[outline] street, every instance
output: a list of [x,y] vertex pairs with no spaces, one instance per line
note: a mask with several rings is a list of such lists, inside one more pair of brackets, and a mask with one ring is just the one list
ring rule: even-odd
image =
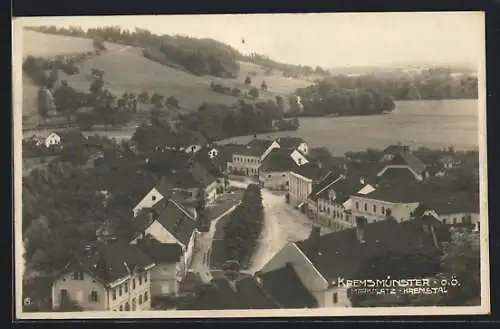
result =
[[[250,267],[241,272],[253,274],[259,270],[278,252],[290,241],[299,241],[305,239],[309,236],[312,226],[311,222],[306,216],[285,203],[285,196],[283,192],[275,192],[265,189],[261,189],[265,215],[263,227],[259,242],[252,259]],[[197,241],[197,247],[194,252],[191,270],[198,273],[204,282],[209,282],[212,278],[209,266],[210,256],[216,225],[218,221],[228,213],[234,210],[235,206],[213,220],[212,220],[209,232],[205,233],[199,233]],[[246,188],[252,181],[230,181],[230,185],[239,188]]]

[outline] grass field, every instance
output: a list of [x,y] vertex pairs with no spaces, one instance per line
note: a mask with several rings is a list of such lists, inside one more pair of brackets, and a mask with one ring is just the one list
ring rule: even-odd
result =
[[[157,92],[167,97],[172,95],[178,99],[181,107],[190,110],[195,110],[204,102],[211,102],[227,104],[233,104],[238,100],[234,97],[215,93],[210,88],[210,82],[219,83],[229,87],[236,87],[246,91],[250,89],[244,83],[245,77],[251,72],[256,72],[258,76],[252,76],[252,85],[259,87],[264,79],[268,87],[268,92],[261,92],[260,99],[274,99],[276,95],[286,95],[292,93],[297,88],[306,86],[312,82],[301,80],[284,78],[279,71],[269,76],[265,76],[263,68],[251,63],[240,63],[241,69],[239,79],[225,79],[208,76],[197,76],[153,62],[143,57],[140,48],[126,46],[115,44],[105,43],[109,51],[100,56],[89,59],[80,65],[80,74],[72,76],[66,76],[60,71],[60,79],[66,79],[75,89],[87,92],[90,84],[90,75],[93,68],[104,70],[105,74],[106,87],[116,95],[120,95],[124,92],[133,92],[138,93],[142,91]],[[23,57],[29,55],[48,57],[58,55],[86,52],[92,49],[92,39],[78,38],[45,34],[26,30],[23,35]],[[27,79],[23,79],[23,112],[25,123],[37,124],[36,101],[37,88]]]

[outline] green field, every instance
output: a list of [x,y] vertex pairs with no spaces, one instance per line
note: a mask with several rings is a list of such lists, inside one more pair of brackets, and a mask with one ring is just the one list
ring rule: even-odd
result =
[[[298,88],[306,86],[312,82],[308,81],[293,79],[283,77],[281,72],[274,72],[271,76],[266,76],[262,67],[249,63],[240,63],[241,67],[240,77],[236,79],[224,79],[208,76],[197,76],[153,62],[143,57],[140,48],[114,44],[106,43],[108,51],[102,55],[90,59],[81,64],[80,74],[72,76],[66,76],[60,71],[60,79],[66,79],[76,90],[87,91],[91,80],[90,76],[92,68],[104,70],[105,74],[106,88],[117,95],[127,92],[133,92],[138,93],[144,91],[159,93],[167,97],[173,96],[178,99],[181,107],[188,110],[195,110],[204,102],[211,102],[227,104],[233,104],[238,100],[234,97],[215,93],[210,88],[210,82],[219,83],[229,87],[236,87],[246,91],[250,89],[244,83],[245,77],[251,72],[255,72],[257,76],[252,76],[252,85],[259,87],[263,80],[268,84],[268,92],[261,92],[260,99],[274,99],[277,94],[285,96],[293,92]],[[31,55],[45,57],[58,55],[84,52],[92,50],[92,43],[90,39],[51,35],[26,30],[23,35],[23,56]],[[38,120],[36,112],[36,98],[37,88],[27,79],[23,80],[23,112],[25,123],[37,124]]]

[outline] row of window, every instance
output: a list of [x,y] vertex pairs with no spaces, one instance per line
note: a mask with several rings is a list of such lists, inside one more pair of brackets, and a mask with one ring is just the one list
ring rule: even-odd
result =
[[114,311],[131,311],[129,310],[135,311],[137,307],[137,302],[139,306],[140,305],[143,305],[142,304],[147,302],[148,300],[148,291],[144,292],[144,295],[140,294],[138,298],[133,298],[132,301],[132,306],[131,308],[129,302],[124,303],[126,304],[120,305],[118,309],[114,309]]
[[[123,293],[128,293],[129,289],[129,285],[127,281],[124,284],[118,287],[113,288],[112,293],[112,300],[116,300],[117,296],[117,292],[118,292],[118,296],[121,297]],[[138,277],[138,284],[137,286],[141,286],[142,284],[147,282],[147,273],[140,273]],[[131,284],[131,288],[132,290],[136,289],[136,279],[134,278],[133,277]]]
[[[386,208],[383,206],[381,206],[380,211],[381,214],[384,215],[389,214],[387,213],[391,211],[390,208]],[[377,212],[377,206],[374,204],[371,209],[372,213],[376,214]],[[357,202],[356,200],[355,205],[356,210],[358,210],[360,209],[360,205],[358,201]],[[368,203],[364,203],[364,211],[367,212],[368,212]]]
[[252,164],[259,164],[260,162],[260,160],[255,158],[249,158],[245,157],[235,156],[234,158],[235,162],[247,163]]
[[[282,174],[281,176],[282,178],[286,178],[288,176],[286,174]],[[269,178],[272,178],[272,175],[270,174],[269,173],[267,177]]]
[[[324,206],[320,204],[319,207],[319,211],[324,213],[325,211],[330,217],[330,215],[334,218],[344,219],[344,214],[342,211],[338,210],[332,210],[331,207],[325,206]],[[347,221],[347,218],[346,219]]]

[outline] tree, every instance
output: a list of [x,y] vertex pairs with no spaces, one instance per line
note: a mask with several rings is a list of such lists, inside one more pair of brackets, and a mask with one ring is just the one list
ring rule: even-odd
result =
[[51,111],[55,110],[55,106],[54,104],[52,95],[49,89],[42,87],[38,89],[37,102],[37,106],[38,112],[41,118],[44,120],[49,116]]
[[172,107],[178,109],[179,107],[179,101],[173,96],[169,96],[166,101],[165,104],[167,107]]
[[252,87],[248,93],[248,94],[254,98],[258,98],[259,96],[259,91],[256,87]]
[[477,305],[480,300],[480,247],[479,234],[457,229],[451,233],[451,241],[445,247],[443,251],[443,255],[441,260],[443,269],[450,280],[452,275],[457,279],[460,285],[456,287],[450,287],[448,292],[440,302],[440,305],[453,306],[459,306],[475,304]]
[[261,88],[262,91],[267,91],[268,89],[268,87],[265,81],[262,81]]
[[142,103],[147,103],[149,100],[149,96],[148,92],[145,91],[141,92],[138,96],[138,101]]
[[247,85],[251,85],[252,81],[251,77],[249,76],[248,75],[245,79],[245,84]]
[[66,117],[68,125],[71,120],[71,116],[75,113],[82,104],[82,96],[77,93],[67,82],[66,80],[63,80],[60,87],[54,92],[54,101],[57,111],[61,114]]

